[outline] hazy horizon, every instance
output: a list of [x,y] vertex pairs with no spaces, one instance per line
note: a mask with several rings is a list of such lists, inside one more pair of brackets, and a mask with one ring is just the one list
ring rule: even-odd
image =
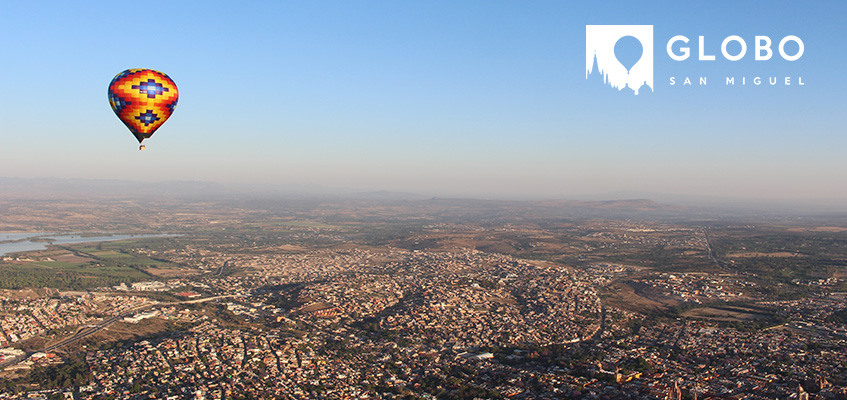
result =
[[773,211],[778,208],[787,211],[842,212],[847,213],[847,198],[769,198],[693,195],[673,193],[638,191],[623,191],[599,193],[576,193],[564,196],[516,195],[414,191],[396,191],[383,188],[342,186],[329,186],[317,184],[257,184],[192,180],[144,181],[121,179],[58,178],[52,177],[25,178],[0,176],[0,199],[54,198],[66,194],[74,194],[76,198],[119,197],[124,196],[128,198],[159,196],[193,197],[207,195],[211,201],[222,196],[236,196],[242,198],[288,198],[292,196],[300,198],[399,200],[410,201],[436,199],[477,200],[531,202],[557,201],[574,202],[606,202],[647,200],[662,205],[676,205],[722,209],[742,208],[752,210]]

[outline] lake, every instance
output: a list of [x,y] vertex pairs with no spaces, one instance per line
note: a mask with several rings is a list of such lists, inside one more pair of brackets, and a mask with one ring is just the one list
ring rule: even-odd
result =
[[11,253],[42,250],[46,249],[49,244],[65,244],[97,242],[115,241],[129,239],[163,237],[173,237],[179,235],[165,234],[133,235],[98,233],[94,235],[88,234],[62,234],[58,235],[49,233],[18,233],[0,232],[0,255]]

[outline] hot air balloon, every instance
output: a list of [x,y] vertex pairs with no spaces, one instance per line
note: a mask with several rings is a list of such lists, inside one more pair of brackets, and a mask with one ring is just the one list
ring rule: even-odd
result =
[[177,87],[169,76],[161,72],[149,69],[129,69],[120,73],[113,78],[108,89],[108,96],[111,107],[117,116],[127,127],[140,143],[139,150],[144,150],[143,140],[151,137],[156,130],[171,116],[177,104],[179,95]]

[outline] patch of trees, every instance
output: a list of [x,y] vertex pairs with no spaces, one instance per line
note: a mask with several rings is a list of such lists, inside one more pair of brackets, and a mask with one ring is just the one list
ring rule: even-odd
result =
[[824,319],[828,322],[842,324],[847,324],[847,309],[841,309],[843,310],[836,311],[831,314]]
[[59,272],[52,270],[41,270],[33,269],[25,271],[20,270],[2,269],[0,272],[0,289],[10,289],[15,290],[19,289],[48,287],[63,290],[83,290],[97,287],[114,286],[123,283],[129,283],[135,280],[129,277],[101,276],[91,276],[68,272]]
[[37,382],[41,387],[54,388],[69,388],[77,385],[83,385],[91,380],[91,374],[89,369],[84,360],[76,357],[72,357],[64,363],[56,365],[46,366],[37,366],[30,372],[29,379],[33,382]]

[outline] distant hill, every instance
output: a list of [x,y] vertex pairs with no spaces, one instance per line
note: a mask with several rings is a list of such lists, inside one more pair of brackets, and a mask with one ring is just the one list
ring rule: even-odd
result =
[[538,205],[554,207],[559,206],[584,207],[595,209],[604,209],[608,210],[621,209],[626,209],[646,211],[653,210],[667,209],[668,205],[659,203],[649,199],[630,199],[626,200],[583,201],[565,200],[547,201],[535,201]]
[[[533,219],[548,218],[678,218],[682,217],[715,218],[742,215],[798,215],[847,214],[847,200],[787,201],[668,195],[659,193],[631,192],[610,193],[604,196],[583,196],[577,199],[514,200],[432,197],[420,194],[390,191],[362,191],[313,185],[283,185],[225,184],[197,181],[142,182],[121,180],[41,178],[0,178],[0,200],[118,200],[122,199],[206,202],[236,202],[246,207],[300,206],[310,208],[322,204],[335,204],[334,210],[346,210],[357,205],[382,205],[396,208],[396,214],[408,214],[407,206],[420,215],[449,218],[477,218],[524,217]],[[391,215],[392,211],[386,208],[381,215]]]
[[357,192],[344,196],[355,199],[388,200],[422,200],[427,198],[426,196],[412,193],[388,191],[372,191],[370,192]]

